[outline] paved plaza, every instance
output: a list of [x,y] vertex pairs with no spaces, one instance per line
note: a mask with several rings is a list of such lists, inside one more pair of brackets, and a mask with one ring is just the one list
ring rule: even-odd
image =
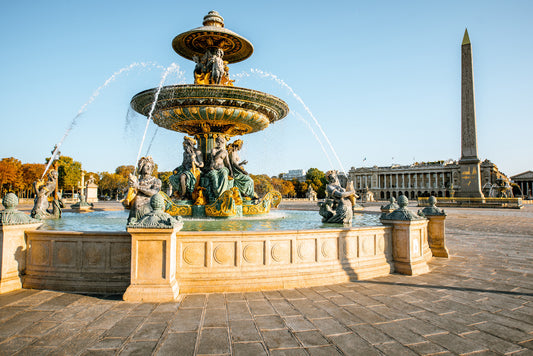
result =
[[[226,293],[187,295],[175,303],[151,304],[122,302],[119,296],[90,296],[50,291],[22,290],[0,296],[0,355],[7,355],[194,355],[447,355],[460,354],[493,355],[498,354],[533,355],[533,205],[520,210],[447,209],[447,245],[452,256],[448,259],[432,258],[429,274],[413,277],[394,274],[384,278],[311,288],[247,293]],[[368,209],[377,211],[377,205]]]

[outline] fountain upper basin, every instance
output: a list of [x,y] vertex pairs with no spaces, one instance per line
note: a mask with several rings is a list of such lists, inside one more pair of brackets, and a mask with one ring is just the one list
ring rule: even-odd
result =
[[[288,105],[282,100],[272,95],[251,89],[230,86],[210,85],[175,85],[162,87],[152,114],[153,120],[158,126],[171,130],[196,135],[203,133],[215,132],[233,136],[256,132],[265,129],[268,125],[285,117],[289,111]],[[146,116],[150,114],[158,89],[154,88],[139,93],[132,98],[131,105],[134,110]]]

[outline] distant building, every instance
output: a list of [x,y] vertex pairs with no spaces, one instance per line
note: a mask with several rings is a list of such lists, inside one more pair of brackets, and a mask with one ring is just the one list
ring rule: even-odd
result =
[[368,190],[372,192],[375,198],[382,200],[404,195],[411,199],[430,196],[441,197],[455,197],[477,198],[490,197],[494,195],[494,187],[502,187],[509,186],[509,179],[498,170],[497,166],[488,160],[480,162],[478,156],[473,74],[472,50],[468,33],[465,29],[461,50],[461,157],[459,161],[442,161],[418,163],[406,166],[396,165],[385,167],[373,167],[351,168],[349,172],[349,180],[353,182],[355,190],[360,194]]
[[[372,167],[351,168],[348,174],[348,180],[353,181],[354,189],[360,194],[364,194],[365,188],[371,191],[376,199],[383,200],[404,195],[411,199],[432,195],[439,197],[449,197],[461,191],[460,181],[460,166],[456,160],[417,163],[410,165],[395,165],[383,167],[376,166]],[[490,188],[499,179],[510,181],[505,175],[499,171],[496,165],[489,160],[484,160],[480,166],[481,186],[488,197]]]
[[513,176],[511,177],[512,181],[518,185],[519,191],[515,188],[513,192],[516,196],[522,196],[531,199],[533,198],[533,171],[530,170]]
[[305,181],[306,177],[306,171],[303,169],[294,169],[296,170],[291,170],[290,169],[288,173],[282,173],[281,178],[289,181],[295,179],[302,182]]

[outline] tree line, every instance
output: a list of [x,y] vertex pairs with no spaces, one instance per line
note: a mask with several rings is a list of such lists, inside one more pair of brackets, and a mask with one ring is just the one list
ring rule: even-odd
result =
[[[73,196],[79,190],[81,183],[81,176],[83,172],[85,183],[92,176],[98,187],[98,194],[100,198],[115,199],[122,199],[128,187],[128,176],[135,171],[135,167],[131,165],[124,165],[117,167],[113,173],[107,172],[87,172],[82,170],[82,164],[67,156],[62,156],[57,160],[58,172],[58,189],[66,196]],[[0,159],[0,196],[2,197],[9,192],[14,192],[20,198],[34,198],[33,183],[40,179],[46,167],[45,163],[24,163],[13,157]],[[281,175],[277,177],[270,177],[264,174],[250,175],[254,181],[254,187],[257,194],[262,196],[271,190],[277,190],[286,198],[305,198],[310,185],[316,191],[319,199],[325,197],[326,178],[323,172],[316,168],[311,168],[306,172],[305,180],[301,181],[294,179],[289,181],[282,179]],[[153,174],[162,181],[162,191],[168,191],[170,187],[169,178],[173,173],[169,171],[158,172],[156,164]]]

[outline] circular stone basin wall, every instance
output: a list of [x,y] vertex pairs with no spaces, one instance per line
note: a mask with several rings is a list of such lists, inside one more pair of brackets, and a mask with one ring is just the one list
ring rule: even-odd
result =
[[[366,279],[387,275],[393,271],[391,238],[393,228],[385,226],[368,227],[277,231],[215,231],[195,232],[179,231],[177,235],[176,258],[176,277],[181,293],[245,291],[303,287],[344,282],[355,279]],[[92,293],[123,293],[130,283],[131,235],[127,232],[77,232],[37,230],[27,231],[26,268],[23,284],[24,288],[48,289]]]

